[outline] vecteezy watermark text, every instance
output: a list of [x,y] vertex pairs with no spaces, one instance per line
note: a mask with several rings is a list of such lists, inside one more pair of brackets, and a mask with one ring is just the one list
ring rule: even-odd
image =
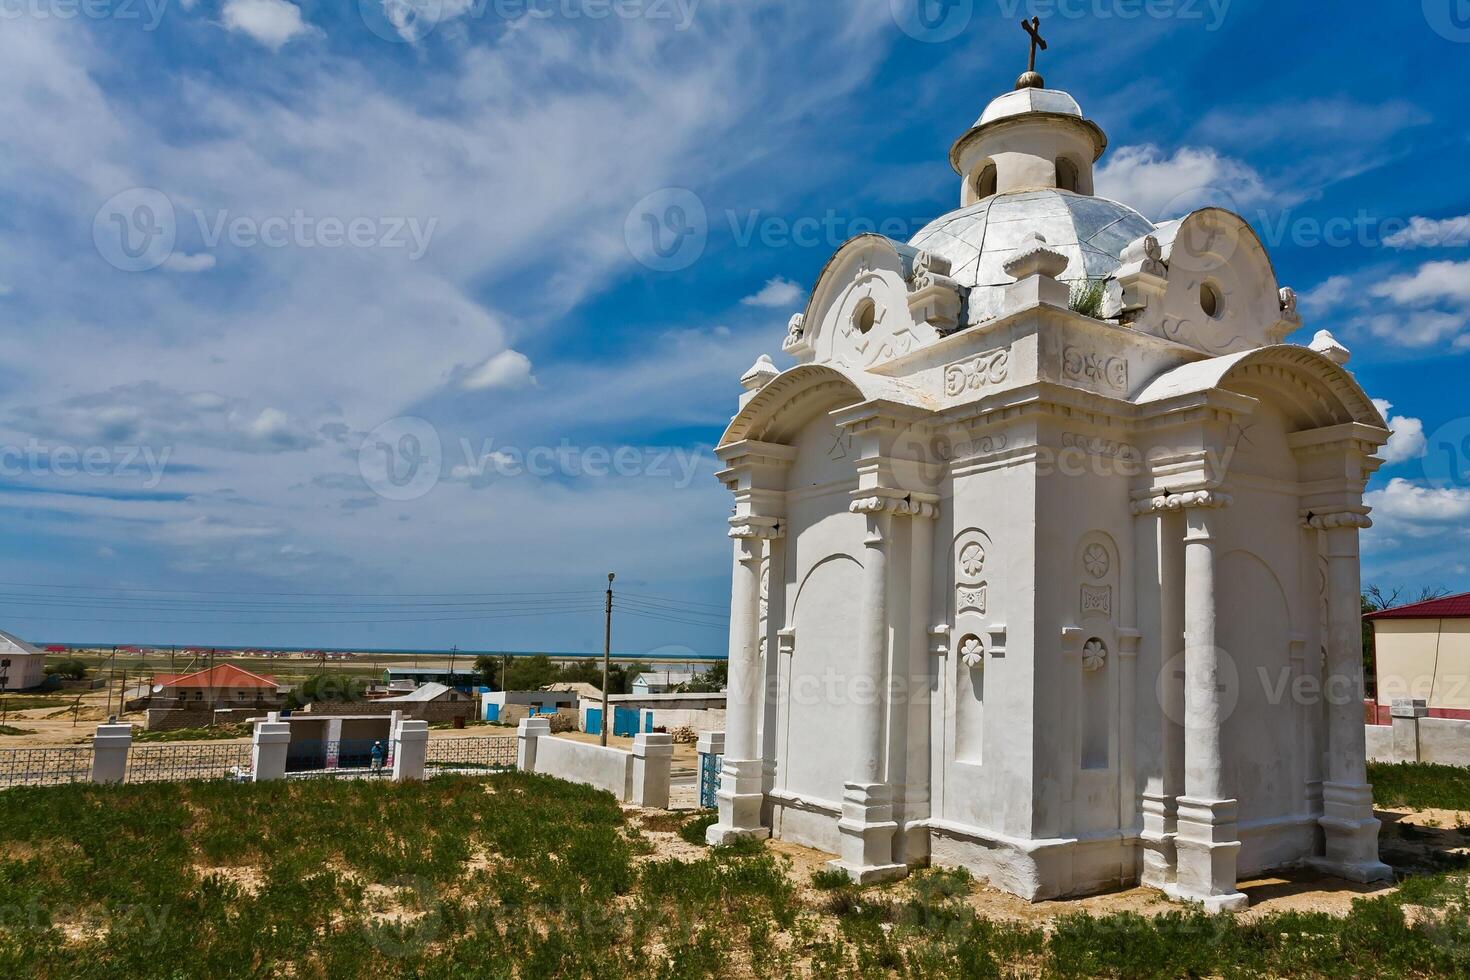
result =
[[[426,253],[439,222],[437,217],[316,214],[300,207],[283,214],[236,214],[227,209],[189,209],[207,266],[213,264],[212,252],[223,243],[236,248],[402,250],[410,261],[417,261]],[[131,188],[111,197],[93,216],[93,241],[102,258],[122,271],[149,271],[177,258],[196,266],[201,256],[176,256],[180,225],[180,214],[167,194],[153,188]]]
[[80,19],[100,21],[139,22],[145,32],[156,30],[162,20],[170,0],[0,0],[0,21],[20,20],[57,21],[68,21]]
[[161,484],[173,447],[165,446],[156,450],[150,446],[48,446],[31,438],[24,446],[0,445],[0,477],[53,477],[68,478],[80,476],[100,478],[141,477],[144,489],[154,489]]
[[636,477],[670,481],[674,489],[685,489],[692,484],[702,463],[711,462],[708,454],[683,447],[609,446],[578,446],[565,439],[558,444],[523,447],[497,445],[494,439],[459,438],[457,446],[458,458],[447,452],[435,426],[423,418],[399,417],[383,423],[365,436],[358,450],[359,473],[371,491],[387,500],[406,501],[421,498],[445,479],[478,487],[496,478],[575,479],[631,478]]

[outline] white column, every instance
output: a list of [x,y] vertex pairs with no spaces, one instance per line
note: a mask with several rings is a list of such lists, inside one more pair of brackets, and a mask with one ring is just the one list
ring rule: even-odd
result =
[[1202,492],[1186,512],[1184,598],[1185,662],[1184,694],[1185,698],[1184,783],[1185,794],[1177,799],[1177,875],[1170,893],[1185,900],[1200,902],[1211,912],[1246,907],[1249,899],[1238,891],[1236,875],[1239,844],[1236,822],[1237,804],[1225,776],[1221,738],[1225,699],[1228,695],[1222,660],[1230,655],[1217,645],[1216,541],[1213,527],[1217,509],[1229,501],[1224,495]]
[[901,876],[907,868],[893,861],[893,839],[897,826],[893,813],[891,788],[883,779],[885,735],[885,683],[889,633],[888,566],[892,513],[906,506],[903,500],[880,495],[855,499],[850,508],[867,520],[859,611],[860,620],[852,672],[847,686],[849,707],[857,735],[850,751],[852,764],[844,790],[842,816],[837,825],[841,836],[839,859],[830,863],[859,884]]
[[540,737],[550,737],[550,723],[547,718],[527,718],[520,719],[517,733],[518,743],[517,768],[522,772],[536,772],[537,742]]
[[639,732],[635,736],[632,752],[633,760],[633,789],[631,803],[642,807],[668,810],[670,791],[671,761],[674,749],[671,735],[664,733],[653,733]]
[[1327,744],[1322,816],[1319,821],[1325,832],[1326,857],[1314,863],[1330,873],[1359,882],[1391,878],[1392,870],[1378,859],[1378,821],[1373,815],[1372,790],[1366,779],[1366,741],[1363,695],[1359,530],[1372,524],[1363,514],[1347,512],[1313,516],[1311,524],[1325,532],[1328,567],[1328,633],[1325,696],[1327,700]]
[[424,779],[428,737],[429,738],[428,722],[420,720],[402,720],[399,725],[397,745],[394,752],[392,777],[394,781],[417,781]]
[[764,693],[759,653],[760,627],[760,580],[765,538],[778,535],[775,519],[748,519],[731,528],[734,550],[729,643],[725,741],[726,752],[722,767],[718,799],[719,819],[706,833],[710,844],[723,844],[740,837],[769,837],[769,829],[760,823],[763,799],[763,768],[757,736],[757,710]]
[[125,780],[127,760],[132,740],[132,726],[128,724],[102,724],[97,727],[93,742],[94,755],[91,777],[92,783],[120,783]]
[[282,722],[276,712],[271,712],[265,720],[256,723],[252,743],[252,777],[254,781],[269,781],[284,779],[291,732],[289,722]]
[[1149,522],[1140,536],[1140,544],[1147,543],[1151,557],[1148,574],[1155,578],[1140,590],[1140,613],[1146,606],[1150,613],[1145,628],[1149,632],[1157,624],[1158,636],[1151,642],[1149,663],[1158,710],[1154,716],[1159,724],[1157,758],[1142,799],[1144,853],[1141,883],[1165,890],[1176,878],[1177,797],[1184,791],[1183,597],[1184,581],[1184,517],[1178,510],[1156,511],[1149,507],[1142,518]]

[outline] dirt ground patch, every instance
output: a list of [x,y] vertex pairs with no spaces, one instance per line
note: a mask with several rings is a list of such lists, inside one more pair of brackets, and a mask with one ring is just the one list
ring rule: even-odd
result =
[[[1327,876],[1306,868],[1287,869],[1239,882],[1241,890],[1251,898],[1251,906],[1236,917],[1247,922],[1281,912],[1322,912],[1339,918],[1347,915],[1356,899],[1386,895],[1398,888],[1390,883],[1363,884]],[[1129,912],[1151,918],[1181,908],[1156,889],[1139,887],[1077,898],[1031,902],[978,881],[965,900],[981,917],[1044,928],[1062,917],[1082,913],[1100,916]],[[1470,811],[1394,809],[1377,811],[1383,826],[1380,838],[1385,860],[1402,870],[1442,871],[1446,860],[1462,857],[1470,861]],[[765,847],[780,858],[804,905],[819,906],[823,892],[812,885],[812,875],[827,868],[834,855],[786,841],[770,841]],[[708,850],[685,842],[676,833],[644,830],[644,836],[655,845],[654,858],[696,859]],[[912,892],[906,880],[887,887],[898,897]]]

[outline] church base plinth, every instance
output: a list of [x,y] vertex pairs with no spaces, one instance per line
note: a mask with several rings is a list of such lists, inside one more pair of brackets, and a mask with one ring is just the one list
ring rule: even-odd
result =
[[893,840],[897,830],[889,787],[883,784],[846,783],[841,818],[838,823],[840,838],[840,858],[829,863],[829,867],[843,871],[854,883],[863,884],[900,878],[907,874],[907,865],[893,862]]
[[1144,794],[1142,803],[1143,827],[1140,837],[1143,848],[1143,856],[1140,884],[1150,887],[1165,889],[1175,881],[1176,855],[1176,819],[1173,798]]
[[1207,800],[1179,797],[1177,802],[1176,869],[1175,880],[1162,890],[1177,900],[1202,904],[1208,912],[1234,911],[1248,907],[1249,898],[1237,890],[1237,863],[1240,846],[1236,823],[1237,802],[1233,800]]
[[1354,881],[1365,883],[1393,878],[1392,869],[1378,859],[1379,820],[1373,815],[1372,791],[1369,785],[1350,785],[1327,782],[1323,784],[1323,815],[1318,821],[1325,834],[1325,855],[1308,861],[1309,866],[1324,873]]
[[763,790],[764,768],[762,760],[732,760],[727,758],[723,761],[720,777],[720,788],[717,794],[718,822],[707,829],[706,841],[712,845],[721,845],[740,839],[764,839],[770,836],[770,829],[761,824],[762,809],[765,798]]

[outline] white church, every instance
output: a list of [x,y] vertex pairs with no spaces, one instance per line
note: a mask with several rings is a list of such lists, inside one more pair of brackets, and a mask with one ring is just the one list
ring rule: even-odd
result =
[[949,153],[959,180],[960,204],[905,243],[870,234],[847,241],[827,263],[782,347],[797,365],[782,372],[765,356],[741,379],[746,393],[717,450],[734,500],[729,712],[714,841],[768,835],[825,850],[858,882],[898,876],[914,865],[963,866],[998,887],[1034,900],[1143,884],[1217,911],[1245,906],[1238,879],[1299,863],[1362,882],[1385,877],[1365,765],[1358,534],[1371,525],[1362,495],[1389,431],[1346,365],[1350,354],[1324,331],[1307,347],[1282,342],[1303,325],[1260,240],[1241,216],[1210,207],[1158,225],[1126,205],[1094,196],[1092,171],[1108,140],[1068,93],[1047,88],[1033,69],[987,108]]

